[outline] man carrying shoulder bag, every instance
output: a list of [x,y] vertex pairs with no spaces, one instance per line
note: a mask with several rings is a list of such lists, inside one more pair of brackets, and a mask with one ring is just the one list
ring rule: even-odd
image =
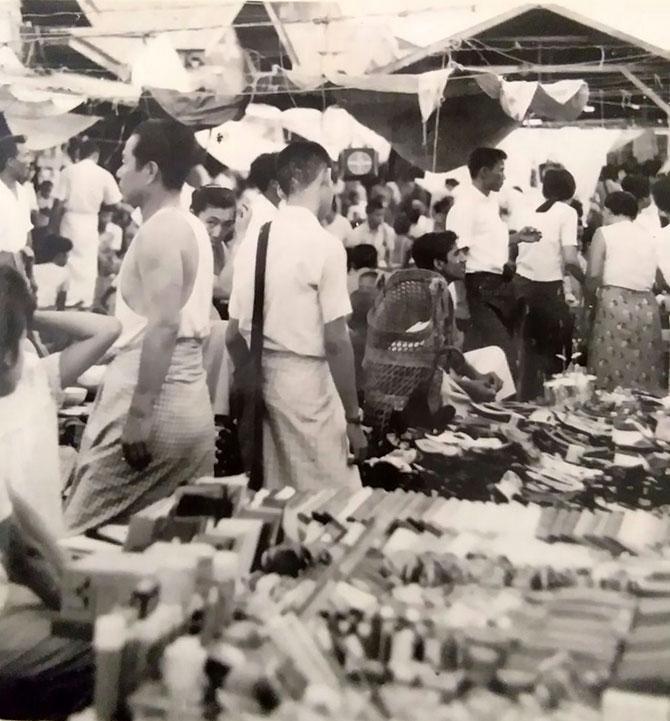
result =
[[317,218],[332,205],[333,189],[329,156],[319,144],[299,141],[288,146],[277,157],[277,177],[287,200],[271,224],[264,225],[258,239],[247,238],[236,255],[226,343],[235,367],[235,385],[245,401],[239,432],[253,488],[290,485],[300,490],[329,487],[359,487],[359,474],[352,462],[364,460],[368,446],[361,427],[361,414],[357,399],[353,354],[346,319],[351,312],[346,276],[346,257],[342,243],[323,229]]

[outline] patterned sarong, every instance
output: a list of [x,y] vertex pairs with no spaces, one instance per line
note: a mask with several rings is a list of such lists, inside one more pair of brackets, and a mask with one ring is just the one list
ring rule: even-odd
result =
[[597,376],[597,387],[612,391],[617,387],[640,389],[658,395],[666,393],[662,387],[663,369],[663,350],[659,306],[652,291],[645,292],[604,285],[599,294],[588,353],[588,372]]
[[72,491],[66,503],[65,517],[69,532],[74,535],[110,522],[126,523],[134,513],[173,493],[177,487],[200,477],[212,474],[215,454],[215,433],[212,409],[203,368],[201,344],[194,340],[184,340],[177,343],[168,373],[154,410],[154,424],[148,445],[153,461],[142,471],[133,470],[122,456],[121,437],[137,380],[140,355],[140,347],[121,352],[108,367],[84,435]]

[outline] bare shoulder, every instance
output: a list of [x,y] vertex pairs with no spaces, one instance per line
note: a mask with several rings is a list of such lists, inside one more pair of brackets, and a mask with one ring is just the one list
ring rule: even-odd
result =
[[142,254],[153,254],[172,255],[191,250],[196,242],[193,228],[183,213],[178,210],[167,209],[157,213],[143,224],[138,235],[141,243],[138,249]]

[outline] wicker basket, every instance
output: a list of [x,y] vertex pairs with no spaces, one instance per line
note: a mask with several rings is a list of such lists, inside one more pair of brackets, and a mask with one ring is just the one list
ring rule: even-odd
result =
[[[366,419],[380,432],[384,431],[392,414],[403,410],[412,394],[423,385],[428,387],[438,366],[439,355],[445,347],[448,312],[448,285],[443,277],[431,271],[413,269],[396,271],[389,279],[368,315],[368,330],[364,366],[366,379],[365,386]],[[424,324],[415,332],[407,332],[419,323]]]

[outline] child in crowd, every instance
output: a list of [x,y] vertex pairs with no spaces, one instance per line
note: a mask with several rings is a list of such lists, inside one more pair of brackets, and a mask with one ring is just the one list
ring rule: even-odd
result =
[[69,282],[69,276],[67,268],[68,256],[72,248],[72,242],[67,238],[57,235],[49,235],[44,238],[35,241],[35,255],[36,263],[33,269],[33,275],[37,289],[36,300],[38,309],[52,309],[61,310],[65,309]]

